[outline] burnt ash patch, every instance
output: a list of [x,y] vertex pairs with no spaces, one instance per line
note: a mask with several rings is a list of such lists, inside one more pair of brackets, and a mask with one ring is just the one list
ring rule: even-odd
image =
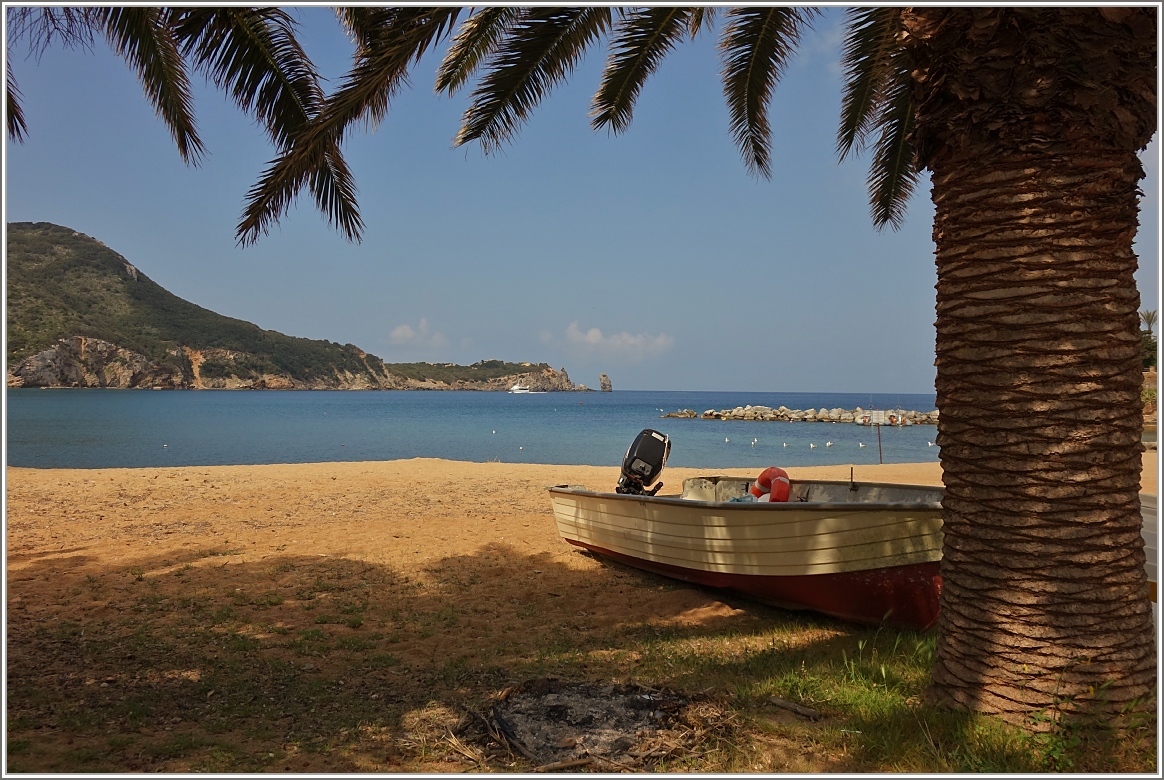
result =
[[484,751],[477,754],[482,765],[507,753],[522,757],[537,771],[578,769],[600,771],[641,771],[667,759],[704,755],[710,742],[730,728],[731,717],[726,710],[705,697],[689,697],[673,691],[630,684],[619,685],[564,681],[548,678],[525,682],[500,693],[486,714],[468,711],[453,734],[469,752],[465,742],[479,746]]

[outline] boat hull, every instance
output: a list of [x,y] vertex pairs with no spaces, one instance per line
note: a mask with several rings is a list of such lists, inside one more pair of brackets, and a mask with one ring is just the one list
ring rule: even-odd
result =
[[881,624],[924,631],[935,625],[939,615],[939,602],[942,582],[938,562],[902,565],[869,570],[813,575],[754,575],[707,571],[650,561],[575,540],[566,540],[572,544],[633,567],[702,586],[729,590],[765,604],[796,611],[809,610],[852,622],[874,625]]
[[[575,485],[549,488],[559,533],[569,543],[634,567],[703,586],[728,589],[764,603],[790,609],[811,610],[858,623],[888,625],[924,630],[937,624],[941,588],[941,488],[818,481],[793,481],[791,501],[779,504],[733,502],[747,492],[751,479],[712,476],[685,480],[682,496],[634,496],[592,492]],[[1159,523],[1156,496],[1141,494],[1146,565],[1154,616],[1158,624],[1157,566]]]
[[634,567],[704,586],[728,589],[764,603],[790,609],[812,610],[850,621],[926,630],[937,622],[941,584],[939,569],[942,543],[940,493],[930,488],[794,481],[791,502],[778,504],[733,502],[729,499],[745,491],[748,481],[735,478],[713,477],[687,480],[683,496],[632,496],[593,492],[561,486],[550,489],[559,532],[567,542]]

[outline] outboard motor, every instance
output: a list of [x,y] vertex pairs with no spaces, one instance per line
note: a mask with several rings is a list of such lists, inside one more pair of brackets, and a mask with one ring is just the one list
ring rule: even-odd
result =
[[664,484],[660,482],[649,489],[645,487],[654,482],[664,468],[670,449],[670,441],[666,435],[651,429],[644,429],[636,437],[629,447],[623,460],[616,493],[636,495],[655,495]]

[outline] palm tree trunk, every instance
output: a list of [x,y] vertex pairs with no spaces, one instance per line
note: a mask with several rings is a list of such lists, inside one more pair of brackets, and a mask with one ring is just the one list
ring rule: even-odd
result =
[[[989,713],[1037,727],[1064,716],[1113,715],[1136,705],[1152,709],[1156,683],[1155,634],[1146,576],[1139,502],[1142,421],[1139,319],[1133,245],[1138,215],[1137,184],[1143,173],[1136,154],[1154,129],[1155,10],[1149,39],[1092,9],[932,9],[913,9],[905,21],[918,84],[916,149],[932,173],[937,271],[937,366],[938,436],[945,479],[943,581],[937,660],[929,693],[931,701]],[[1113,84],[1131,85],[1098,109],[1086,89],[1106,90]],[[1101,59],[1097,51],[1111,56],[1095,67],[1134,69],[1129,73],[1085,72]]]
[[1142,417],[1135,256],[1131,250],[1135,221],[1138,159],[1114,155],[1086,161],[1027,158],[952,161],[934,172],[935,236],[937,247],[937,386],[941,456],[945,480],[943,590],[934,696],[968,708],[1020,718],[1064,705],[1110,712],[1155,692],[1156,660],[1139,507]]

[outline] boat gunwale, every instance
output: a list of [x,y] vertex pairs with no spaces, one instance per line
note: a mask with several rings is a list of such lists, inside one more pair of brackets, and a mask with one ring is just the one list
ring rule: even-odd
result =
[[[827,510],[834,511],[845,509],[856,511],[867,509],[905,510],[909,509],[939,511],[943,508],[941,502],[873,502],[869,501],[835,502],[788,501],[775,503],[761,502],[708,501],[682,498],[676,495],[653,496],[628,494],[572,488],[567,485],[552,485],[547,488],[550,493],[631,501],[647,501],[654,504],[690,507],[727,508],[732,510],[757,511]],[[856,484],[863,487],[924,490],[930,492],[943,490],[942,486],[865,482],[852,483],[842,480],[794,480],[792,485],[843,485]]]

